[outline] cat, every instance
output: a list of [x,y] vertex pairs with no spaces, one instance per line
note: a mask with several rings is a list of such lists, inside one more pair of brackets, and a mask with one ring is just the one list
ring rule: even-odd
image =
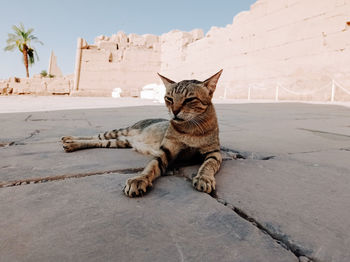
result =
[[192,184],[195,189],[202,192],[211,193],[215,191],[216,182],[214,177],[220,168],[222,161],[222,157],[220,152],[219,131],[217,116],[212,101],[213,94],[220,76],[223,70],[204,81],[192,80],[186,80],[175,82],[163,76],[158,74],[165,86],[166,90],[164,99],[172,120],[160,119],[150,119],[142,120],[129,127],[111,131],[88,137],[76,137],[68,136],[62,137],[63,147],[67,153],[86,148],[132,148],[141,153],[155,156],[148,164],[140,175],[127,180],[123,192],[130,197],[143,196],[151,186],[154,180],[165,173],[168,166],[181,156],[182,160],[188,160],[198,154],[202,157],[202,163],[197,173],[192,180]]

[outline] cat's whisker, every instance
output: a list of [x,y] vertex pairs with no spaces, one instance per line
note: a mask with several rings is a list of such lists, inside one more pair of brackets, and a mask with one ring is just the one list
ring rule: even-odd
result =
[[194,118],[190,120],[190,123],[194,124],[199,130],[200,128],[200,131],[203,135],[205,133],[200,123],[197,122],[195,118]]

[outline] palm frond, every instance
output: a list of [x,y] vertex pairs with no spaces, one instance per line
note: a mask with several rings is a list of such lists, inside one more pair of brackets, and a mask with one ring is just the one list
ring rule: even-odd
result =
[[12,51],[18,46],[15,44],[9,44],[11,45],[7,45],[4,49],[6,51]]
[[20,37],[22,36],[22,31],[19,29],[21,28],[19,28],[15,25],[13,25],[12,28],[16,35]]
[[18,39],[14,38],[10,38],[12,39],[7,39],[6,41],[7,45],[11,45],[16,43]]
[[35,57],[37,61],[39,61],[39,57],[36,50],[34,49],[33,48],[35,56]]
[[21,21],[20,24],[19,28],[21,31],[25,31],[25,28],[23,23]]
[[14,34],[10,33],[8,33],[8,40],[7,41],[14,39],[18,39],[18,36]]
[[44,45],[44,43],[43,42],[39,40],[36,40],[33,42],[38,43],[42,45]]
[[32,33],[34,30],[33,28],[29,28],[26,32],[27,37],[29,37]]
[[38,38],[34,35],[30,35],[29,34],[28,39],[33,40],[37,40]]
[[39,44],[43,45],[43,42],[39,40],[36,36],[32,35],[31,35],[27,38],[29,39],[33,42],[35,43],[39,43]]

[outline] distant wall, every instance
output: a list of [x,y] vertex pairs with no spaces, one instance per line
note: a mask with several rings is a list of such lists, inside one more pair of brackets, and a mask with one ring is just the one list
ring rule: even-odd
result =
[[258,0],[251,8],[250,12],[242,12],[234,18],[233,24],[223,28],[213,27],[204,38],[182,47],[180,54],[181,59],[163,56],[161,72],[170,77],[178,80],[184,78],[195,78],[204,79],[224,67],[224,71],[216,93],[216,97],[237,98],[247,98],[250,89],[250,98],[275,99],[277,87],[279,99],[316,100],[331,100],[332,83],[334,79],[335,89],[335,100],[350,100],[350,81],[348,77],[350,70],[350,0]]
[[81,46],[81,58],[75,63],[80,63],[79,84],[75,93],[77,95],[106,95],[110,96],[114,88],[122,88],[122,96],[139,96],[142,86],[148,83],[157,83],[158,79],[156,73],[160,68],[160,59],[159,36],[147,35],[142,36],[131,34],[127,36],[122,32],[110,37],[101,36],[95,39],[95,45]]
[[0,95],[22,95],[26,94],[39,95],[66,95],[70,94],[73,87],[73,75],[69,75],[64,77],[57,77],[51,78],[47,77],[43,77],[39,75],[35,75],[34,77],[30,78],[19,78],[13,77],[7,80],[0,81]]
[[202,30],[194,30],[190,32],[172,31],[161,36],[147,35],[140,36],[134,34],[126,35],[121,32],[111,37],[101,36],[95,39],[95,44],[81,47],[81,59],[76,63],[80,65],[79,87],[77,93],[83,95],[110,95],[113,89],[117,87],[121,88],[124,96],[138,96],[142,86],[151,83],[159,83],[155,73],[159,71],[175,81],[194,78],[204,80],[222,68],[224,72],[218,86],[215,96],[224,98],[255,99],[336,100],[350,100],[350,80],[346,77],[350,72],[350,0],[258,0],[249,11],[242,12],[234,18],[233,23],[223,28],[214,27],[204,36]]
[[193,79],[204,80],[223,68],[224,70],[215,93],[215,97],[238,99],[264,99],[293,100],[350,101],[350,7],[350,0],[258,0],[249,11],[242,12],[233,18],[233,23],[222,28],[212,27],[206,35],[199,29],[188,32],[174,30],[160,36],[118,33],[110,37],[102,36],[97,37],[94,44],[90,45],[83,39],[78,38],[75,73],[73,77],[54,78],[56,80],[40,79],[21,79],[20,84],[12,81],[0,82],[0,93],[27,93],[32,89],[34,93],[68,93],[72,95],[93,96],[110,96],[114,88],[122,88],[121,96],[139,96],[142,87],[148,84],[161,82],[156,75],[157,71],[177,82],[183,79]]

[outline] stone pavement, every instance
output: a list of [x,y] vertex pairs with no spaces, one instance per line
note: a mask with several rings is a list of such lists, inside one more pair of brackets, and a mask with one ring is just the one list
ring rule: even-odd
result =
[[[224,148],[226,160],[217,176],[217,196],[211,196],[194,190],[189,181],[197,166],[181,168],[172,171],[173,175],[160,178],[149,193],[142,198],[130,199],[121,194],[125,180],[141,170],[151,157],[140,155],[129,149],[94,149],[65,153],[59,140],[62,135],[88,135],[129,125],[140,119],[156,117],[168,117],[164,106],[150,106],[123,108],[75,110],[0,114],[0,261],[224,261],[350,261],[350,108],[338,106],[288,103],[284,104],[265,104],[217,105],[221,134],[221,143]],[[230,158],[232,151],[238,151],[240,158],[235,160]]]

